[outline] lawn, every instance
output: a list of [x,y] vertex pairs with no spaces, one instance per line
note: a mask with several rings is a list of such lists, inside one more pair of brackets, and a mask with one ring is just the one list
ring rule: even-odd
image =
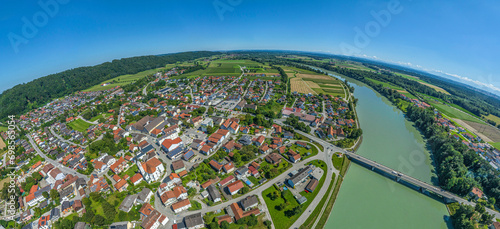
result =
[[134,176],[138,171],[138,168],[136,164],[134,164],[134,165],[130,167],[130,168],[123,172],[118,175],[121,177],[125,176],[123,175],[128,175],[130,177]]
[[7,131],[8,129],[8,127],[4,126],[0,126],[0,132]]
[[[289,218],[285,215],[283,211],[290,210],[299,205],[289,190],[284,191],[281,197],[276,198],[274,201],[270,199],[269,195],[275,191],[279,193],[279,190],[274,186],[264,190],[262,194],[272,218],[276,229],[285,229],[290,227],[293,223],[300,215],[295,215]],[[284,210],[280,211],[277,210],[276,207],[285,202],[286,200],[289,204]]]
[[336,155],[341,153],[336,153],[332,158],[333,165],[336,169],[340,171],[341,168],[344,160],[344,156],[339,157]]
[[86,122],[80,119],[78,119],[72,122],[68,123],[67,122],[67,126],[74,130],[79,131],[77,132],[85,133],[86,131],[92,124]]
[[[496,116],[492,114],[487,115],[489,116],[484,116],[484,118],[488,119],[495,122],[497,125],[500,124],[500,117]],[[0,127],[0,131],[2,130],[1,128],[3,127]]]
[[89,121],[93,122],[99,120],[101,118],[105,118],[105,119],[111,116],[113,114],[105,113],[104,114],[100,114],[96,116],[89,120]]
[[[164,69],[166,68],[158,68],[156,69],[152,69],[144,71],[134,74],[129,74],[116,77],[106,81],[104,81],[96,85],[85,90],[83,91],[95,91],[106,90],[119,86],[127,85],[147,76],[147,75],[154,74],[159,71]],[[111,84],[104,86],[100,86],[105,83],[109,83]]]

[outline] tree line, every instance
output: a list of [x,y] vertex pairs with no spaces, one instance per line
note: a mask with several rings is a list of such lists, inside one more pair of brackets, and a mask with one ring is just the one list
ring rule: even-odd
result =
[[145,56],[126,58],[104,63],[94,66],[81,67],[42,77],[34,80],[28,83],[20,84],[3,92],[0,96],[0,120],[5,119],[7,115],[19,115],[31,109],[39,107],[54,99],[68,95],[74,92],[82,90],[118,76],[128,74],[135,74],[142,71],[163,67],[168,64],[211,56],[219,53],[213,52],[202,51],[200,52],[188,52],[156,56]]

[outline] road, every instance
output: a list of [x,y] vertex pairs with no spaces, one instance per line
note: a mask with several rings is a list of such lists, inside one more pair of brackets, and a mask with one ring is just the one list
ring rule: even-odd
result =
[[38,146],[34,141],[32,137],[28,134],[26,135],[28,138],[30,143],[35,150],[37,154],[43,157],[47,161],[52,164],[56,167],[60,169],[61,171],[62,172],[66,174],[71,174],[75,176],[81,177],[81,178],[85,179],[86,182],[90,181],[89,180],[88,176],[80,173],[61,164],[57,161],[53,160],[45,155],[38,147]]

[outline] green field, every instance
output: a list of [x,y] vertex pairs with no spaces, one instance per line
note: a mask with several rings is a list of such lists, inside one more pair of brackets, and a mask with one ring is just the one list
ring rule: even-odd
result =
[[494,142],[489,142],[489,144],[498,150],[500,150],[500,142],[498,142],[492,143]]
[[74,130],[82,133],[86,133],[87,128],[89,128],[92,124],[86,122],[80,119],[78,119],[72,122],[68,123],[67,122],[67,126]]
[[[484,116],[484,118],[488,119],[497,123],[497,125],[500,124],[500,117],[494,116],[496,115],[489,114],[488,116]],[[1,126],[0,129],[1,131]]]
[[479,123],[483,123],[484,125],[484,121],[481,120],[466,113],[460,111],[446,104],[443,104],[432,101],[430,101],[431,105],[435,107],[439,111],[447,116],[451,118],[455,118],[463,120],[468,121]]
[[[151,74],[154,74],[160,70],[166,69],[164,68],[158,68],[156,69],[152,69],[130,75],[131,74],[119,76],[109,80],[101,82],[100,84],[96,85],[85,90],[83,91],[96,91],[105,90],[113,88],[117,86],[121,86],[129,84],[135,82],[135,81],[144,77]],[[104,86],[100,86],[105,83],[109,83],[111,84]]]

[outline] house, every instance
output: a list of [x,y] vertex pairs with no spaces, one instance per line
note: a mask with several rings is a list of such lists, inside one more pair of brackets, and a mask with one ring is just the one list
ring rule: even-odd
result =
[[143,188],[137,195],[137,202],[141,204],[148,203],[152,196],[153,196],[153,192],[148,188]]
[[253,141],[253,144],[257,145],[255,146],[260,146],[264,143],[265,137],[262,135],[258,136],[260,137],[255,138],[251,141]]
[[170,159],[172,160],[176,160],[181,158],[182,155],[183,157],[183,148],[182,146],[178,146],[178,147],[173,149],[168,152],[166,156]]
[[283,136],[284,138],[289,139],[293,139],[294,135],[294,134],[288,131],[286,131]]
[[179,201],[171,205],[172,210],[176,213],[179,213],[190,208],[192,206],[188,198],[183,200]]
[[171,173],[170,175],[163,180],[163,184],[164,183],[166,184],[165,188],[168,190],[173,188],[176,184],[178,184],[182,183],[182,181],[179,176],[179,175],[175,173]]
[[173,161],[171,165],[172,169],[174,173],[179,173],[185,170],[186,169],[184,164],[182,160],[176,160],[178,161]]
[[184,218],[184,223],[186,228],[189,229],[199,229],[204,227],[205,226],[204,223],[201,213],[194,213],[196,214],[189,215]]
[[211,160],[209,163],[209,164],[212,168],[218,172],[220,172],[223,166],[224,165],[222,165],[218,162],[214,160]]
[[219,185],[222,187],[235,181],[236,180],[234,176],[232,175],[230,175],[230,176],[224,179],[219,182]]
[[207,144],[205,145],[201,148],[200,153],[207,155],[209,155],[213,150],[211,146]]
[[142,221],[141,226],[142,228],[147,229],[156,229],[161,226],[159,225],[165,226],[169,219],[165,216],[160,213],[156,210],[154,210]]
[[115,189],[119,192],[125,191],[127,189],[128,185],[127,181],[124,179],[122,179],[114,185]]
[[229,141],[225,144],[223,145],[222,149],[226,152],[228,153],[234,150],[235,146],[235,144],[234,140],[230,140],[232,141]]
[[212,184],[207,187],[207,190],[209,194],[210,199],[215,203],[220,202],[222,200],[219,192],[216,187]]
[[233,171],[234,171],[235,168],[233,163],[231,162],[228,163],[224,165],[223,164],[223,169],[225,173],[229,173]]
[[120,173],[124,170],[127,163],[124,159],[123,157],[119,157],[121,158],[118,160],[110,166],[110,168],[115,174],[119,174]]
[[248,168],[250,175],[251,175],[257,178],[260,177],[260,173],[258,171],[254,166],[250,165]]
[[192,150],[188,150],[187,152],[183,154],[182,159],[186,160],[184,161],[189,161],[194,155],[194,151]]
[[477,200],[478,199],[484,198],[483,197],[484,194],[483,191],[476,187],[473,187],[473,188],[469,194],[469,195]]
[[174,139],[164,139],[161,144],[162,145],[162,149],[167,153],[172,150],[182,145],[182,141],[181,138],[178,137]]
[[163,165],[160,160],[159,160],[155,157],[154,157],[143,163],[139,162],[138,161],[138,165],[140,172],[145,180],[149,183],[151,183],[156,181],[160,179],[162,174],[165,170],[164,166]]
[[308,149],[312,148],[306,143],[301,141],[296,141],[295,143],[296,145],[304,148]]
[[247,211],[255,207],[257,207],[258,203],[259,203],[258,198],[254,195],[252,195],[247,197],[242,200],[241,200],[240,204],[244,211]]
[[236,174],[237,174],[242,177],[248,177],[246,176],[250,175],[248,168],[245,166],[243,166],[241,167],[236,170]]
[[233,195],[237,194],[239,190],[243,188],[244,186],[243,182],[240,180],[238,180],[226,186],[228,193],[231,193],[229,194]]
[[246,145],[244,146],[252,144],[252,139],[249,135],[245,135],[243,136],[237,141],[243,145]]
[[137,173],[131,177],[130,180],[131,181],[133,185],[138,185],[142,180],[143,182],[143,176],[139,173]]
[[213,127],[214,124],[212,119],[210,118],[206,118],[208,119],[203,120],[200,125],[200,129],[204,132],[207,132],[208,127]]
[[187,198],[188,196],[187,191],[184,187],[179,185],[180,186],[176,186],[170,190],[162,193],[160,197],[162,202],[165,206],[167,206],[173,203],[178,200],[182,200]]
[[130,195],[126,196],[120,205],[118,209],[125,212],[129,212],[132,208],[136,202],[137,196],[135,193],[134,195]]
[[276,165],[282,162],[282,158],[281,155],[280,155],[276,153],[272,153],[268,155],[265,158],[266,162],[267,162],[271,164]]
[[301,155],[292,150],[289,150],[287,154],[288,154],[290,161],[294,162],[292,163],[298,163],[296,162],[300,161],[301,157]]

